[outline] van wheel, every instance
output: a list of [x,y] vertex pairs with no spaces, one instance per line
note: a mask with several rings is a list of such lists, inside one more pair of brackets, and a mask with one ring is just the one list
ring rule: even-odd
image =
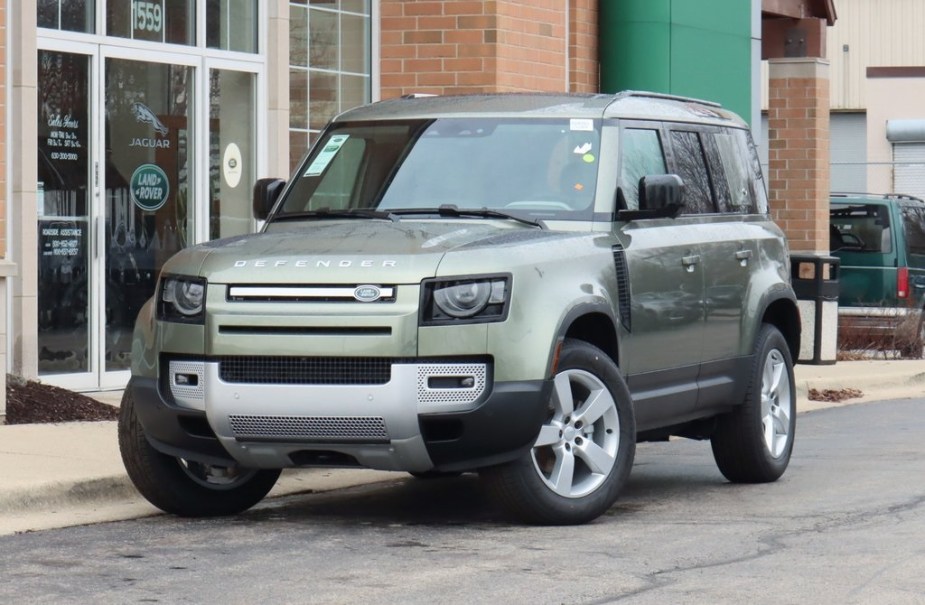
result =
[[121,403],[118,425],[118,435],[121,454],[128,475],[139,492],[152,504],[163,511],[185,517],[203,517],[235,514],[246,510],[262,500],[275,484],[280,474],[280,470],[243,469],[237,466],[216,466],[166,455],[152,447],[145,436],[134,409],[133,389],[130,382],[126,388]]
[[502,506],[522,521],[535,524],[564,525],[585,523],[598,517],[612,506],[628,477],[635,454],[635,426],[633,406],[627,385],[614,362],[599,349],[585,342],[566,339],[563,347],[546,420],[531,451],[513,462],[482,470],[481,475],[489,490]]
[[795,435],[796,407],[793,366],[787,342],[776,327],[764,323],[757,339],[749,384],[743,403],[733,411],[720,417],[711,441],[715,461],[721,472],[729,481],[740,483],[759,483],[775,481],[783,474],[789,464]]

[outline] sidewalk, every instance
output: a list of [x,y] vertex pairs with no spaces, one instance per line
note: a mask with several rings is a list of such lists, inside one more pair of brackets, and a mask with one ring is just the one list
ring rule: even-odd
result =
[[[115,422],[16,425],[0,425],[0,535],[19,532],[157,514],[157,510],[139,496],[127,478],[119,455]],[[836,406],[925,395],[925,361],[889,360],[863,360],[820,366],[798,365],[795,370],[798,412],[805,412]],[[285,471],[270,496],[313,491],[324,491],[374,482],[401,478],[403,474],[357,469],[293,469]],[[864,394],[860,397],[839,402],[820,402],[807,400],[809,389],[848,389],[858,389]],[[90,393],[99,400],[116,405],[121,397],[121,392]]]

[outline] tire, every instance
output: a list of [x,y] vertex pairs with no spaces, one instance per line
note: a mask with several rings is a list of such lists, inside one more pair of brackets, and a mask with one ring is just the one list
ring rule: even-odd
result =
[[627,385],[614,362],[599,349],[585,342],[566,340],[562,349],[547,418],[532,449],[518,460],[481,471],[481,476],[491,494],[501,506],[523,522],[546,525],[569,525],[585,523],[597,518],[613,505],[625,483],[634,461],[636,436],[633,405]]
[[758,335],[746,394],[743,402],[734,411],[719,417],[711,442],[714,458],[720,471],[729,481],[737,483],[763,483],[776,481],[785,471],[789,463],[794,442],[796,422],[796,393],[791,355],[785,339],[776,327],[764,323]]
[[245,469],[237,467],[216,467],[163,454],[150,445],[134,410],[135,403],[130,382],[125,390],[121,404],[118,425],[119,446],[124,465],[131,480],[140,493],[152,504],[165,512],[186,517],[202,517],[232,515],[246,510],[262,500],[275,484],[280,474],[280,469],[267,470]]

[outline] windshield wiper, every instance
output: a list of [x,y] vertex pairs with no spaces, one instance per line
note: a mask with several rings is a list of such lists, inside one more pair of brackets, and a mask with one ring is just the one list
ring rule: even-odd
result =
[[270,222],[289,220],[310,219],[347,218],[377,219],[388,220],[398,223],[399,219],[393,212],[362,208],[346,209],[341,210],[328,208],[321,208],[316,210],[279,214],[272,217]]
[[454,204],[443,204],[436,208],[426,208],[414,209],[410,208],[396,209],[391,210],[391,214],[437,214],[443,217],[468,217],[501,218],[515,221],[540,228],[544,230],[548,228],[543,221],[526,218],[501,211],[493,209],[484,208],[466,208],[460,209]]

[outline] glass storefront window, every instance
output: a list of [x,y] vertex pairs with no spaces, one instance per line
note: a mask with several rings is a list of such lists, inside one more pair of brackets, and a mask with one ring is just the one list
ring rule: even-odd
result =
[[95,0],[37,0],[37,27],[61,30],[89,33],[94,33],[95,27],[94,17],[95,11]]
[[107,35],[139,40],[187,45],[195,45],[195,0],[108,0],[106,12]]
[[371,10],[369,0],[290,0],[290,161],[293,168],[307,149],[297,148],[298,142],[313,139],[329,120],[340,112],[371,101],[370,73],[371,69]]
[[192,143],[193,67],[117,59],[107,59],[105,74],[105,234],[105,324],[106,328],[105,371],[129,368],[134,320],[145,301],[153,294],[158,273],[164,262],[191,242],[194,211],[190,197]]
[[210,75],[210,152],[210,215],[209,238],[213,239],[249,233],[254,229],[251,206],[251,194],[256,175],[256,155],[253,117],[255,113],[255,74],[225,70],[211,70]]
[[89,208],[88,203],[90,131],[90,60],[89,56],[40,50],[38,54],[38,201],[38,368],[44,375],[87,371],[90,366],[89,350],[90,336],[89,301]]
[[206,46],[211,48],[252,53],[257,52],[257,3],[252,0],[208,0],[206,7]]

